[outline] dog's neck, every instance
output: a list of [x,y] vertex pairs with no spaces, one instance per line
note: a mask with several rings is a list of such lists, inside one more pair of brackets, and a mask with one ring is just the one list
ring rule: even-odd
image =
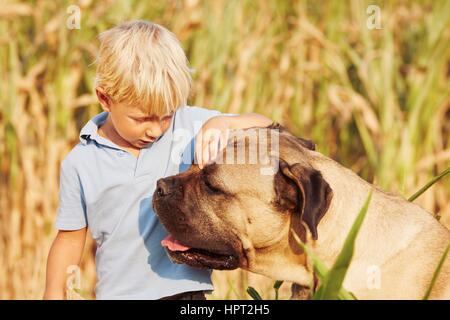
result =
[[[430,214],[418,206],[400,197],[382,191],[362,179],[353,172],[330,159],[318,154],[312,164],[315,169],[319,170],[333,191],[333,197],[327,211],[318,225],[318,241],[306,241],[314,253],[328,268],[332,267],[343,246],[348,234],[369,194],[372,190],[372,197],[366,216],[357,236],[353,257],[344,282],[344,287],[363,299],[412,297],[417,298],[422,297],[429,282],[428,278],[424,280],[423,273],[432,274],[427,268],[431,265],[437,265],[440,255],[429,255],[430,251],[435,252],[442,252],[450,239],[450,233]],[[292,252],[287,236],[276,246],[271,246],[269,252],[260,252],[254,255],[254,264],[248,266],[250,270],[276,279],[294,282],[306,287],[312,283],[311,267],[303,253]],[[380,281],[380,288],[371,288],[368,283],[368,271],[375,269]],[[450,277],[450,273],[444,270],[440,286],[443,287]],[[421,278],[420,286],[416,284],[414,291],[407,284],[416,281]],[[399,277],[399,273],[404,270],[404,266],[408,266],[408,272]],[[289,231],[285,230],[283,234],[287,235]]]
[[[412,222],[410,218],[420,216],[431,217],[428,213],[418,206],[399,197],[385,193],[361,178],[352,171],[329,159],[325,165],[318,164],[320,171],[333,190],[333,197],[329,209],[318,226],[318,239],[314,244],[314,249],[316,253],[326,264],[331,266],[339,253],[350,230],[357,216],[364,204],[370,192],[372,191],[372,198],[364,221],[358,235],[357,242],[363,250],[355,253],[354,259],[358,258],[357,253],[371,252],[373,260],[380,264],[384,262],[374,256],[377,248],[383,243],[391,243],[388,249],[392,250],[392,254],[386,254],[386,248],[383,253],[384,260],[410,244],[421,231],[423,227]],[[398,237],[401,232],[402,237]]]
[[289,243],[289,234],[287,229],[284,236],[278,243],[277,245],[266,248],[257,249],[253,248],[252,263],[251,265],[247,266],[247,269],[252,272],[271,277],[273,279],[294,282],[308,287],[313,284],[314,278],[310,268],[306,268],[307,262],[307,258],[305,253],[300,253],[294,251]]
[[359,177],[353,172],[332,161],[331,162],[319,169],[333,191],[333,197],[328,210],[318,225],[318,240],[313,244],[313,248],[321,259],[327,264],[331,265],[339,253],[350,229],[372,188],[371,185]]

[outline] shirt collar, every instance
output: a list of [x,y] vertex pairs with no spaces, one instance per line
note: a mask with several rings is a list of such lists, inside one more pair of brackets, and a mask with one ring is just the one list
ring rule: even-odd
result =
[[95,116],[90,120],[86,124],[82,129],[79,136],[81,143],[86,144],[88,144],[87,143],[89,139],[96,140],[98,136],[98,127],[106,121],[108,114],[109,113],[105,111]]

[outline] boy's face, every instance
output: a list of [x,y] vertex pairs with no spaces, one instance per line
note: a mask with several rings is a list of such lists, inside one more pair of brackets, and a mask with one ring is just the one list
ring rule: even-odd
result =
[[159,138],[169,127],[173,113],[160,117],[147,114],[135,106],[130,106],[125,103],[113,103],[110,101],[104,101],[97,91],[103,110],[109,112],[113,127],[120,136],[123,139],[133,146],[139,149],[143,148],[143,147]]

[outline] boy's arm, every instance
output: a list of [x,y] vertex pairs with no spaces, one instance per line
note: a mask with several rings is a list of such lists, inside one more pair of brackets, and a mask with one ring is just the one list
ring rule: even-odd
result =
[[43,299],[48,300],[58,299],[60,300],[65,298],[67,275],[68,277],[67,268],[72,265],[79,265],[82,255],[86,238],[87,228],[73,231],[59,231],[51,247],[47,261],[46,280],[46,287]]
[[221,148],[225,147],[228,139],[228,130],[237,129],[244,129],[254,127],[266,127],[273,123],[272,120],[262,115],[255,113],[247,113],[242,115],[230,116],[216,116],[210,119],[206,122],[204,124],[197,135],[196,140],[195,156],[200,169],[211,160],[214,159]]
[[229,129],[243,129],[253,127],[267,127],[274,121],[262,115],[255,113],[247,113],[242,115],[232,116],[217,116],[213,118],[220,118],[217,120],[227,122],[229,126]]

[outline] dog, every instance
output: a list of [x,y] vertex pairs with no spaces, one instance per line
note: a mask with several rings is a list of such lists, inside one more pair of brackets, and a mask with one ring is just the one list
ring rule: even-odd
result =
[[[232,154],[236,158],[235,151],[244,147],[245,162],[240,164],[210,163],[201,170],[194,164],[186,171],[177,175],[158,180],[156,190],[153,196],[153,208],[170,235],[161,242],[173,262],[184,263],[193,267],[226,270],[240,268],[278,280],[290,281],[297,284],[297,289],[311,288],[311,284],[316,282],[308,258],[295,239],[294,234],[310,247],[316,256],[330,268],[336,260],[348,233],[370,192],[372,196],[367,213],[356,240],[354,254],[343,284],[344,288],[360,299],[422,299],[429,286],[435,270],[450,240],[450,232],[429,213],[419,206],[396,195],[385,192],[362,179],[355,173],[316,151],[314,143],[294,136],[279,124],[275,123],[265,129],[271,133],[267,143],[268,150],[277,143],[277,154],[269,153],[263,162],[248,163],[252,153],[249,139],[230,139],[221,156]],[[450,260],[447,256],[431,293],[430,299],[450,299]],[[273,159],[278,165],[272,174],[261,174],[267,167],[267,159]],[[310,296],[300,292],[298,296]]]

